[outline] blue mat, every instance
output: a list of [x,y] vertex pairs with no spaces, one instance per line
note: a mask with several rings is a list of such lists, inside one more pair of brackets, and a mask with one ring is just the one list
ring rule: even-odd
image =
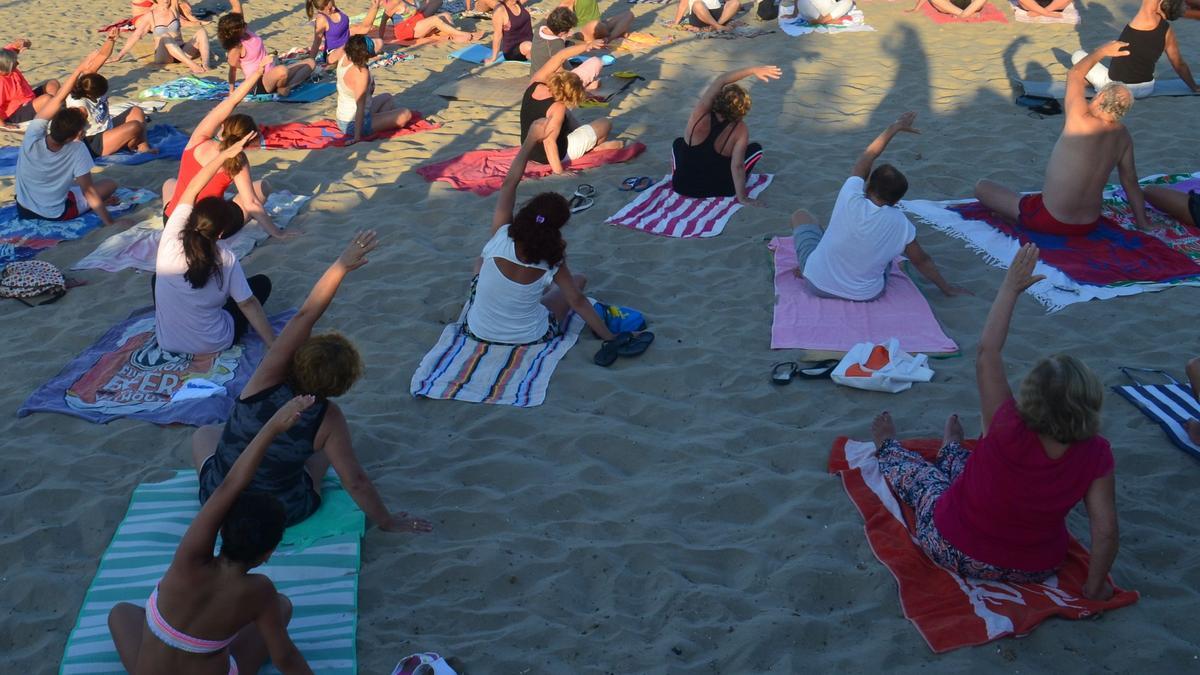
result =
[[[127,151],[95,159],[97,166],[115,165],[137,165],[160,159],[179,160],[190,137],[171,125],[157,124],[151,126],[147,133],[150,144],[158,148],[159,153],[136,153]],[[0,148],[0,176],[11,176],[15,174],[19,148],[14,146]]]
[[[492,51],[490,47],[480,44],[476,44],[459,49],[453,52],[449,56],[451,58],[475,64],[483,64],[485,60],[491,56]],[[505,60],[503,54],[499,54],[495,63],[500,63]]]

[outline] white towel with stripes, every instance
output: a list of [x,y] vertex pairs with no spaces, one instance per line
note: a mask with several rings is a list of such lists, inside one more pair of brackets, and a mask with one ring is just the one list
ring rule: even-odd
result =
[[1162,385],[1146,385],[1138,384],[1114,387],[1115,391],[1124,397],[1163,427],[1170,439],[1181,449],[1200,459],[1200,447],[1190,441],[1185,424],[1191,419],[1200,419],[1200,405],[1193,394],[1185,387],[1178,383]]

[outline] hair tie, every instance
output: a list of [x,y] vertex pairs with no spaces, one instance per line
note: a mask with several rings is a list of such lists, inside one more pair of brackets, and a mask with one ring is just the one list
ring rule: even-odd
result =
[[545,218],[541,215],[537,215],[535,218],[535,222],[539,224],[541,224],[545,222]]

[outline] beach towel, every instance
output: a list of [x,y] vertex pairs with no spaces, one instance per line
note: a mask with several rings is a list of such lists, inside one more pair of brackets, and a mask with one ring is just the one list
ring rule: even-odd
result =
[[[317,150],[332,147],[345,147],[353,136],[342,134],[335,120],[327,119],[316,122],[296,122],[277,125],[264,125],[260,127],[261,145],[269,149],[302,149]],[[392,138],[407,135],[438,128],[441,125],[422,120],[420,113],[414,113],[414,118],[406,127],[375,133],[364,137],[361,141],[366,142]]]
[[812,24],[797,16],[785,18],[781,16],[778,20],[780,29],[789,36],[799,36],[814,33],[843,33],[869,31],[876,30],[865,22],[865,18],[861,10],[856,8],[836,22],[829,24]]
[[972,16],[963,18],[943,13],[934,8],[927,0],[922,0],[919,6],[921,13],[937,24],[970,23],[1009,23],[1004,14],[990,2],[985,3],[979,13]]
[[547,342],[533,345],[513,346],[484,343],[467,336],[463,330],[466,318],[466,305],[458,320],[446,326],[434,348],[423,357],[410,383],[410,392],[414,397],[527,407],[540,406],[545,400],[550,380],[558,363],[577,341],[584,326],[584,320],[573,312],[569,313],[561,334]]
[[[913,540],[914,513],[908,506],[897,500],[880,472],[873,444],[840,438],[835,441],[830,455],[828,471],[841,477],[846,492],[865,521],[865,530],[872,552],[897,580],[902,611],[936,654],[963,647],[982,644],[1007,636],[1026,636],[1048,618],[1084,619],[1135,603],[1139,593],[1116,588],[1112,599],[1102,602],[1082,598],[1082,589],[1087,577],[1088,552],[1072,536],[1066,562],[1057,574],[1038,584],[1016,584],[966,578],[942,568],[931,561]],[[903,442],[903,446],[934,459],[941,440],[928,439]]]
[[[50,248],[62,241],[79,239],[103,223],[95,213],[89,212],[78,218],[65,221],[32,220],[18,218],[16,204],[0,207],[0,266],[12,262],[33,258],[43,250]],[[154,192],[142,189],[134,190],[119,188],[115,194],[121,203],[106,208],[112,216],[119,216],[142,204],[158,197]]]
[[957,344],[944,333],[927,301],[910,277],[901,269],[899,261],[893,262],[888,274],[885,293],[876,301],[862,302],[821,298],[812,294],[802,279],[796,276],[797,265],[793,237],[774,237],[767,246],[773,253],[775,272],[775,303],[771,339],[771,349],[800,349],[846,352],[858,343],[884,343],[890,338],[898,338],[901,347],[908,352],[949,354],[958,352]]
[[[158,153],[123,151],[107,156],[95,158],[94,162],[97,166],[118,165],[138,165],[157,160],[164,159],[177,161],[181,158],[189,137],[173,126],[160,124],[150,125],[147,131],[148,139],[151,145],[158,149]],[[15,175],[19,152],[19,148],[15,146],[0,147],[0,176],[8,176]]]
[[[171,100],[217,100],[227,98],[229,91],[229,85],[227,81],[210,78],[204,78],[188,75],[146,89],[137,94],[141,98],[159,98]],[[306,82],[296,87],[285,97],[281,97],[276,94],[253,94],[246,96],[245,101],[269,102],[303,103],[316,102],[336,92],[336,82]]]
[[[243,341],[220,353],[196,355],[167,352],[158,346],[154,331],[155,323],[153,306],[136,311],[108,331],[47,383],[32,393],[17,412],[19,418],[35,412],[53,412],[76,416],[91,422],[103,424],[121,417],[135,418],[159,424],[184,424],[195,426],[224,423],[238,395],[265,354],[265,346],[253,331],[248,332]],[[295,312],[288,311],[269,318],[277,334]]]
[[[93,269],[115,272],[125,269],[135,269],[151,272],[155,270],[157,251],[164,224],[159,214],[155,214],[137,224],[111,236],[103,242],[91,253],[72,266],[72,270]],[[278,191],[269,195],[264,207],[278,228],[285,229],[311,197],[294,195],[287,191]],[[222,241],[222,245],[229,249],[240,259],[248,255],[257,244],[270,237],[257,221],[252,221],[231,238]]]
[[905,200],[900,203],[904,210],[945,234],[964,240],[991,265],[1005,269],[1023,243],[1031,241],[1043,249],[1034,273],[1048,277],[1031,287],[1027,292],[1053,312],[1075,303],[1161,290],[1181,285],[1200,285],[1200,267],[1186,255],[1177,251],[1150,235],[1113,226],[1105,226],[1086,237],[1063,237],[1022,232],[1018,235],[1015,228],[982,209],[974,200],[943,201]]
[[1081,21],[1081,17],[1074,2],[1062,10],[1060,17],[1048,17],[1031,14],[1025,10],[1016,2],[1011,3],[1015,21],[1020,22],[1039,24],[1059,24],[1078,25]]
[[[623,37],[613,49],[613,52],[628,52],[632,53],[641,52],[671,43],[675,40],[675,36],[658,36],[648,33],[635,31],[629,33]],[[644,2],[659,2],[663,0],[640,0]]]
[[[361,560],[361,537],[366,521],[331,473],[324,478],[321,506],[311,518],[285,531],[284,540],[266,565],[255,569],[254,573],[265,574],[293,604],[293,615],[287,631],[314,671],[323,674],[353,675],[356,671],[357,586]],[[199,511],[197,475],[193,470],[180,471],[164,482],[140,484],[134,491],[125,517],[118,526],[87,591],[62,657],[60,675],[91,673],[124,673],[107,625],[107,613],[120,601],[142,606],[167,569],[185,531]],[[279,672],[268,666],[263,673]]]
[[1143,384],[1129,372],[1130,369],[1123,369],[1134,380],[1134,384],[1112,387],[1115,391],[1161,426],[1171,441],[1179,448],[1194,457],[1200,460],[1200,446],[1191,441],[1185,425],[1191,420],[1200,419],[1200,406],[1189,386],[1182,384],[1167,372],[1142,369],[1135,369],[1144,372],[1157,372],[1169,380],[1169,384]]
[[[730,219],[743,206],[733,197],[719,197],[700,199],[682,196],[674,191],[669,174],[652,187],[636,195],[631,202],[605,221],[612,224],[626,227],[655,235],[679,238],[703,238],[719,236]],[[755,198],[769,186],[773,179],[771,174],[752,173],[747,180],[746,186],[749,197]]]
[[[471,151],[457,157],[418,167],[416,172],[430,182],[441,181],[448,183],[456,190],[467,190],[484,197],[499,190],[509,169],[520,148],[512,148]],[[626,162],[641,154],[646,146],[638,141],[618,149],[589,152],[577,160],[563,161],[565,170],[580,171],[595,168],[606,164]],[[547,164],[529,162],[523,178],[541,178],[552,174],[552,168]]]
[[719,39],[730,40],[742,38],[754,38],[774,33],[775,31],[748,25],[734,25],[729,30],[719,31],[696,27],[686,23],[681,24],[667,23],[669,27],[674,30],[688,33],[699,39]]
[[[1146,212],[1150,225],[1144,232],[1161,241],[1174,250],[1187,256],[1200,266],[1200,230],[1185,224],[1146,203]],[[1104,190],[1102,213],[1113,220],[1124,229],[1137,229],[1124,188],[1119,185],[1107,185]],[[1141,186],[1166,186],[1182,192],[1200,191],[1200,173],[1156,174],[1138,180]]]
[[[1065,81],[1017,81],[1018,85],[1025,95],[1058,98],[1065,97],[1066,87]],[[1172,79],[1156,80],[1155,85],[1149,97],[1169,97],[1192,96],[1197,95],[1181,79],[1173,78]],[[1085,88],[1085,96],[1090,97],[1095,96],[1095,90],[1089,86]]]

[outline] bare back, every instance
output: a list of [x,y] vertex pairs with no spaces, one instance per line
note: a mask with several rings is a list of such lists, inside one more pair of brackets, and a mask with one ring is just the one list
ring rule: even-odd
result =
[[1109,122],[1084,111],[1073,119],[1069,117],[1059,138],[1055,145],[1047,165],[1043,190],[1044,202],[1051,215],[1065,223],[1093,223],[1100,217],[1103,188],[1112,172],[1132,146],[1132,139],[1124,126],[1118,122]]

